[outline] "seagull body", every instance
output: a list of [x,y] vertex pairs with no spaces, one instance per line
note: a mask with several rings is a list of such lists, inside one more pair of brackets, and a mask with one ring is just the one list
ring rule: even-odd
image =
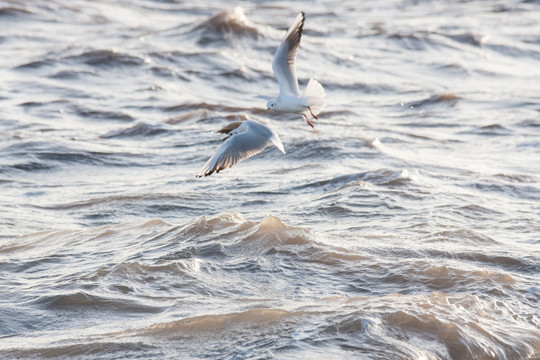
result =
[[318,120],[317,115],[324,107],[326,103],[325,96],[325,92],[322,86],[318,81],[311,79],[310,80],[303,94],[300,94],[296,72],[296,57],[299,47],[305,19],[305,15],[302,11],[298,15],[281,42],[274,56],[272,64],[273,71],[279,84],[280,94],[276,99],[272,99],[267,102],[267,112],[274,111],[292,113],[300,113],[313,129],[313,124],[308,120],[312,117]]
[[208,176],[215,172],[218,173],[227,167],[231,167],[241,161],[262,152],[268,145],[273,144],[285,155],[285,151],[278,135],[270,128],[257,122],[251,120],[247,120],[243,122],[235,122],[229,124],[218,132],[227,134],[222,145],[218,149],[215,155],[208,160],[202,169],[197,175],[197,177]]

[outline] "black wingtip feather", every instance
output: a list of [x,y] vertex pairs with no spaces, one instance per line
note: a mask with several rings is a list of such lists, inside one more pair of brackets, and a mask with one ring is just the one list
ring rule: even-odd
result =
[[305,20],[305,14],[303,11],[299,13],[302,15],[302,18],[296,30],[296,31],[291,32],[285,40],[289,46],[288,61],[290,64],[294,63],[297,52],[300,44],[301,38],[303,32],[303,28]]

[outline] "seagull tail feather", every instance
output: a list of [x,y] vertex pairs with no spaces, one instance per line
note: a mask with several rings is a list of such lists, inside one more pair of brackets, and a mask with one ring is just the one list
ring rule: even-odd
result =
[[310,79],[303,94],[303,98],[307,99],[312,112],[316,115],[320,113],[326,104],[326,95],[323,86],[316,80]]

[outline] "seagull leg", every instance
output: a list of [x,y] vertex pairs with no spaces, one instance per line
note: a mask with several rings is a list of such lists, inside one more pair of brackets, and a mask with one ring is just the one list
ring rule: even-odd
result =
[[308,105],[307,109],[308,108],[312,116],[318,121],[319,120],[317,116],[313,113],[310,107]]
[[301,115],[303,116],[309,126],[310,125],[314,130],[314,125],[309,121],[306,115],[302,113]]

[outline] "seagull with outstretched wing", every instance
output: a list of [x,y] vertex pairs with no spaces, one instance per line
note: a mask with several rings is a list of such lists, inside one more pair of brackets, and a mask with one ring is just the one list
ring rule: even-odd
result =
[[209,176],[215,172],[217,173],[263,151],[268,145],[273,144],[285,155],[285,151],[283,145],[278,135],[272,129],[253,120],[247,120],[243,122],[236,122],[229,124],[218,132],[227,134],[222,145],[218,149],[214,156],[209,159],[197,175],[197,177]]
[[278,97],[267,102],[267,112],[272,111],[291,113],[300,113],[309,125],[313,128],[313,124],[308,120],[312,117],[318,120],[317,114],[324,108],[326,102],[324,89],[320,83],[314,79],[310,79],[303,94],[300,94],[296,72],[296,58],[298,51],[302,34],[305,18],[304,12],[300,12],[282,40],[274,56],[272,64],[272,68],[278,82],[280,92]]

